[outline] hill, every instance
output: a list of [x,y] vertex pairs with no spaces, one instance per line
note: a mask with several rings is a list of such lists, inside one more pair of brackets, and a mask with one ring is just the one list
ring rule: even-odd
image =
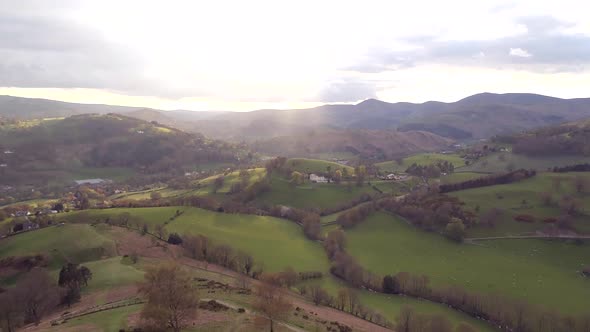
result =
[[257,141],[251,144],[252,148],[263,153],[291,156],[310,156],[321,153],[334,152],[351,152],[362,157],[383,159],[406,155],[417,152],[434,151],[446,148],[451,144],[452,140],[428,132],[418,131],[400,132],[392,130],[344,130],[323,129],[319,130],[308,130],[292,136],[285,136]]
[[463,140],[485,138],[497,135],[505,135],[533,128],[581,119],[590,116],[590,98],[563,99],[533,94],[519,93],[499,94],[481,93],[450,103],[431,101],[423,103],[409,103],[405,102],[391,103],[370,99],[354,105],[325,105],[308,109],[278,110],[267,109],[241,113],[233,112],[212,112],[164,111],[140,107],[130,107],[68,103],[42,99],[33,99],[5,96],[0,96],[0,117],[25,119],[63,117],[80,114],[96,113],[100,114],[115,113],[127,114],[148,121],[155,121],[191,132],[200,132],[210,137],[241,141],[245,139],[251,141],[283,136],[297,136],[306,130],[345,129],[357,129],[415,131],[426,131],[450,138]]
[[0,127],[0,147],[4,153],[0,157],[0,162],[5,165],[0,174],[1,182],[9,184],[24,178],[33,179],[36,172],[46,170],[59,170],[77,168],[103,168],[124,167],[148,173],[179,171],[192,168],[200,163],[221,162],[237,162],[239,147],[219,141],[207,139],[200,135],[187,133],[155,122],[148,122],[116,114],[106,115],[78,115],[63,119],[36,122],[29,126],[27,122],[20,122],[16,125],[5,125]]
[[512,144],[514,153],[537,157],[542,156],[554,156],[567,155],[590,156],[590,150],[588,143],[590,140],[590,119],[585,119],[564,123],[559,125],[549,126],[532,130],[506,137],[499,137],[495,140],[502,142]]
[[102,114],[115,113],[122,114],[147,121],[156,121],[162,124],[173,126],[178,128],[190,131],[193,126],[186,123],[189,122],[207,118],[216,115],[222,114],[222,112],[197,112],[180,110],[164,111],[150,108],[119,106],[99,104],[92,104],[74,103],[36,98],[28,98],[0,95],[0,118],[23,120],[70,117],[74,115],[89,114]]
[[532,94],[500,94],[482,93],[452,103],[428,102],[419,104],[409,103],[391,103],[370,99],[354,105],[326,105],[309,109],[289,110],[262,110],[237,114],[225,114],[198,121],[195,129],[213,137],[232,139],[244,138],[253,140],[265,137],[290,136],[300,134],[303,130],[332,128],[345,129],[397,129],[401,131],[410,131],[421,130],[456,139],[484,138],[500,134],[507,134],[542,126],[580,119],[590,115],[590,99],[562,99]]

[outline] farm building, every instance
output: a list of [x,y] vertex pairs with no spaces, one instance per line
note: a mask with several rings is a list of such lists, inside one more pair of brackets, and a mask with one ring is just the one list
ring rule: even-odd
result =
[[327,183],[329,182],[328,178],[324,177],[325,176],[320,176],[312,173],[312,174],[309,175],[309,180],[313,183]]
[[97,178],[95,179],[89,179],[77,180],[74,182],[78,185],[97,185],[105,183],[107,180]]

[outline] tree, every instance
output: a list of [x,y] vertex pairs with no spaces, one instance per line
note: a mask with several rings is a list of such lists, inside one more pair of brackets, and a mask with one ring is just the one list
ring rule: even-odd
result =
[[160,224],[157,224],[155,227],[156,234],[157,236],[160,240],[164,240],[165,239],[167,235],[167,231],[165,229],[164,225]]
[[312,301],[315,305],[319,305],[327,302],[329,298],[329,294],[323,289],[318,285],[313,285],[309,287],[309,293]]
[[183,239],[176,233],[171,233],[168,237],[167,243],[174,245],[179,245],[183,243]]
[[384,293],[389,294],[395,294],[399,293],[400,289],[399,284],[397,280],[394,276],[388,275],[387,275],[383,277],[382,288]]
[[321,238],[321,221],[319,215],[315,214],[307,214],[302,222],[304,234],[310,239],[317,240]]
[[35,268],[22,279],[18,282],[15,288],[17,295],[22,302],[25,315],[25,322],[31,322],[38,326],[42,317],[48,313],[59,304],[60,296],[58,287],[54,285],[54,282],[45,269]]
[[338,292],[336,303],[337,309],[344,311],[345,308],[348,301],[348,293],[347,289],[340,289]]
[[343,174],[341,170],[339,169],[338,169],[334,172],[333,179],[337,184],[340,184],[341,180],[342,180]]
[[141,317],[146,327],[152,328],[156,330],[165,330],[169,328],[176,332],[188,326],[191,321],[196,317],[199,301],[197,288],[195,283],[193,282],[191,274],[186,271],[176,264],[169,264],[160,266],[148,268],[144,278],[144,282],[140,285],[139,292],[145,296],[147,301],[141,313]]
[[465,227],[461,219],[456,218],[452,218],[451,222],[448,223],[445,228],[445,235],[450,239],[457,242],[462,242],[466,234]]
[[408,306],[403,306],[400,311],[399,315],[396,319],[396,331],[401,332],[410,332],[414,331],[414,327],[416,316],[416,314],[413,308]]
[[292,305],[288,300],[283,290],[278,286],[272,283],[272,280],[266,280],[263,278],[262,282],[257,285],[255,291],[256,298],[253,304],[254,309],[258,311],[262,316],[262,324],[266,325],[268,322],[271,332],[274,332],[274,324],[277,320],[284,319],[288,314]]
[[55,210],[59,212],[63,212],[64,210],[64,204],[60,202],[57,203],[52,207],[54,211]]
[[364,182],[366,174],[366,168],[364,165],[360,165],[360,166],[355,167],[355,171],[356,181],[357,186],[362,186]]
[[161,193],[160,193],[156,191],[152,191],[150,195],[151,200],[156,201],[161,199],[162,197]]
[[4,221],[6,218],[6,212],[5,214],[4,210],[0,209],[0,221]]
[[88,282],[92,277],[92,273],[87,267],[72,263],[68,263],[62,267],[59,274],[58,285],[61,287],[65,288],[65,293],[62,299],[62,303],[67,304],[69,307],[80,299],[80,291],[83,286],[87,286]]
[[10,290],[0,293],[0,330],[5,331],[11,332],[16,331],[17,328],[22,325],[24,321],[24,317],[22,307],[22,303],[19,297],[14,290]]
[[223,176],[219,176],[217,177],[216,177],[213,183],[213,193],[215,193],[223,186],[224,182],[224,178]]
[[290,183],[294,186],[296,186],[302,184],[304,181],[304,177],[302,173],[295,171],[294,170],[291,174],[291,179]]

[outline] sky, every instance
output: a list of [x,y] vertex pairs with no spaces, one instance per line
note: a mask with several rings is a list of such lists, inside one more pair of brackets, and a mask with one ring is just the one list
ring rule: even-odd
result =
[[170,1],[0,0],[0,95],[43,98],[74,102],[112,104],[170,109],[242,111],[266,108],[305,108],[327,103],[353,103],[372,98],[393,102],[455,101],[479,92],[529,92],[565,98],[590,97],[590,1],[530,1],[382,1],[260,0]]

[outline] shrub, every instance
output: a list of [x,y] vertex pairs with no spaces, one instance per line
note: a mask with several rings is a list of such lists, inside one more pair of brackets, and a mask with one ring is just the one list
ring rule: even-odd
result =
[[533,223],[536,221],[535,217],[531,215],[525,214],[520,214],[516,216],[515,215],[514,220],[521,222],[532,223]]
[[167,242],[170,244],[175,245],[179,245],[183,243],[181,236],[176,233],[171,233],[168,238]]

